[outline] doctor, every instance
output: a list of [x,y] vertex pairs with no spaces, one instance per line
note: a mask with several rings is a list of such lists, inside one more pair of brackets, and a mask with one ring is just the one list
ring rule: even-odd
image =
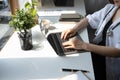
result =
[[[120,0],[111,0],[110,2],[115,4],[108,4],[102,9],[98,11],[93,13],[93,14],[88,15],[79,22],[76,25],[76,26],[70,29],[68,29],[62,32],[61,37],[63,39],[65,39],[70,38],[70,37],[75,35],[77,31],[89,25],[96,30],[95,36],[96,36],[93,40],[93,41],[95,44],[83,42],[76,38],[73,38],[69,39],[69,41],[63,43],[63,45],[65,48],[69,48],[80,49],[84,49],[84,50],[92,52],[92,53],[104,56],[106,56],[106,64],[107,80],[120,80],[120,57],[119,59],[120,55]],[[101,68],[100,66],[99,68]],[[106,80],[105,78],[104,80]]]

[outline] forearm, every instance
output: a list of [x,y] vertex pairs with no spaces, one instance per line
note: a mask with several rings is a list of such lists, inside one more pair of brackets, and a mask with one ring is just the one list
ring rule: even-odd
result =
[[75,27],[73,27],[74,31],[78,32],[76,31],[79,30],[83,28],[88,26],[89,23],[88,22],[87,18],[83,18],[82,20],[75,25]]
[[85,45],[84,49],[88,51],[93,52],[97,54],[99,54],[105,56],[116,57],[120,57],[120,49],[115,48],[111,47],[101,46],[87,43],[85,43]]

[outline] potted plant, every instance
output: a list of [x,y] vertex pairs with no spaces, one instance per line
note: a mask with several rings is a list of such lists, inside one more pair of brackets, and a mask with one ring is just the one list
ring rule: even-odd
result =
[[11,21],[9,22],[10,26],[14,28],[16,30],[17,30],[18,35],[20,40],[22,50],[23,49],[24,50],[28,50],[32,49],[33,45],[32,44],[32,39],[31,28],[35,26],[37,23],[37,16],[36,18],[37,11],[34,7],[34,5],[29,3],[30,2],[26,2],[24,8],[20,9],[16,9],[15,12],[15,14],[13,15],[11,15]]

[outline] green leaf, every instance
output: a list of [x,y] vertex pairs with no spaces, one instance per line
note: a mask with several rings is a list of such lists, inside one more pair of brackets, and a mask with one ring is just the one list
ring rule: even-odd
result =
[[25,8],[30,9],[31,8],[31,4],[28,2],[26,3],[25,4]]

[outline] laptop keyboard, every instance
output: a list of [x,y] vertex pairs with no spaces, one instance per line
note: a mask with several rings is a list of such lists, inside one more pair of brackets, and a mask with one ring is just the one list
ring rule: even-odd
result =
[[59,41],[58,42],[60,43],[60,47],[63,49],[60,51],[67,52],[75,51],[75,49],[65,49],[62,45],[62,43],[68,41],[66,38],[66,40],[62,40],[61,37],[61,33],[57,33],[54,35],[56,35]]

